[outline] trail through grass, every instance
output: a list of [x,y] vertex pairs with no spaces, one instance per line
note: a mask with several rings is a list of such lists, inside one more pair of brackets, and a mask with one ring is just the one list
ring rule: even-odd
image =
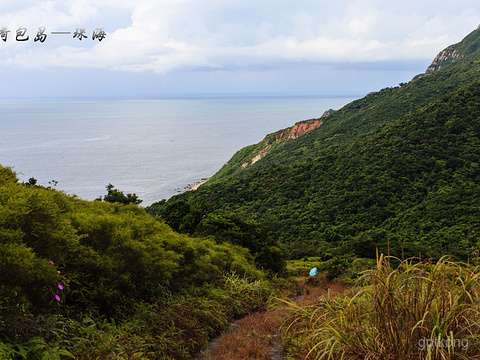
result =
[[[203,354],[198,356],[196,360],[242,360],[246,359],[255,360],[287,360],[287,356],[283,349],[282,330],[282,325],[290,313],[285,307],[285,301],[278,298],[272,298],[268,310],[254,313],[232,323],[231,327],[219,337],[211,342]],[[289,291],[285,291],[282,296],[286,299],[288,294],[292,302],[304,305],[314,303],[320,297],[327,293],[329,288],[344,288],[337,284],[327,282],[323,276],[312,278],[301,277],[296,279]]]

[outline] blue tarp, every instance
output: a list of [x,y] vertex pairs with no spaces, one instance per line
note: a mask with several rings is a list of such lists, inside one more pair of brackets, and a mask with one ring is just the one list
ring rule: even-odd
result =
[[311,269],[309,273],[310,276],[316,276],[318,272],[316,267],[315,267]]

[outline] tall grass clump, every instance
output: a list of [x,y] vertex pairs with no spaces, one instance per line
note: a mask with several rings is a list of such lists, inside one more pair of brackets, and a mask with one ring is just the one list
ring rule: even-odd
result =
[[[403,261],[382,255],[377,261],[376,269],[367,271],[359,280],[359,287],[347,295],[322,297],[316,304],[304,307],[290,303],[291,312],[285,324],[286,338],[286,345],[290,353],[306,359],[471,359],[480,352],[480,268],[461,263],[450,261],[448,257],[443,257],[436,263],[411,259]],[[391,266],[393,262],[400,263],[397,267]]]

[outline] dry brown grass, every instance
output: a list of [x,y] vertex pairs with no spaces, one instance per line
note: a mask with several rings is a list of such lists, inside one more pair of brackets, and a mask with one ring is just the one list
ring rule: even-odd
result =
[[[287,359],[281,353],[281,341],[280,337],[282,324],[291,312],[285,308],[285,303],[276,299],[268,311],[255,313],[235,322],[232,328],[215,341],[214,348],[201,359],[206,360],[274,360]],[[288,292],[299,305],[306,306],[316,303],[322,298],[328,295],[333,296],[344,291],[344,286],[338,283],[329,283],[324,276],[309,277],[307,276],[298,278],[293,287],[296,291]]]
[[301,306],[306,306],[314,304],[321,300],[329,295],[332,296],[343,293],[346,289],[344,285],[340,283],[336,282],[332,282],[328,281],[324,275],[317,275],[319,276],[301,278],[297,280],[298,288],[301,289],[299,297],[298,295],[294,302]]
[[221,337],[213,354],[209,354],[205,359],[212,360],[242,360],[246,359],[257,360],[269,360],[274,339],[283,320],[281,316],[272,311],[262,313],[254,313],[236,322],[237,326],[236,329],[225,334]]

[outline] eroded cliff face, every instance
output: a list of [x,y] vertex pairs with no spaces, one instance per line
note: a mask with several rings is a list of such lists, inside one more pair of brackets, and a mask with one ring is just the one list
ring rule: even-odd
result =
[[323,124],[323,118],[329,115],[334,111],[330,110],[324,114],[321,119],[317,119],[298,123],[291,127],[279,132],[274,134],[273,138],[265,138],[263,142],[266,145],[248,162],[246,162],[241,165],[242,169],[255,163],[260,160],[267,155],[271,148],[273,142],[281,140],[293,140],[317,128]]
[[241,167],[242,169],[248,167],[246,166],[252,165],[263,158],[266,154],[267,155],[271,147],[272,146],[267,144],[261,151],[248,162],[244,163]]
[[300,123],[296,124],[292,127],[285,130],[275,135],[275,140],[286,139],[284,138],[291,139],[295,139],[316,128],[317,128],[323,124],[323,119],[317,119],[310,122]]

